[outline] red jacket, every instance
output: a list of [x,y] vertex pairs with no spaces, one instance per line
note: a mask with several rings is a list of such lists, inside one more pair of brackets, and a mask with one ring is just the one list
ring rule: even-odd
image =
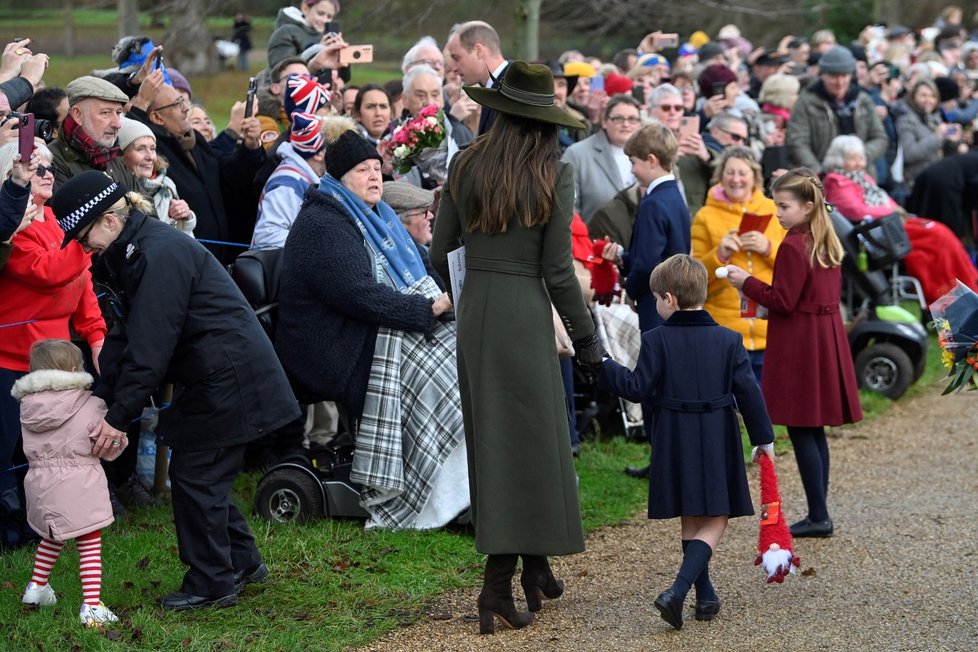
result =
[[841,287],[841,268],[827,268],[810,265],[808,252],[811,236],[806,227],[794,227],[782,242],[775,261],[772,285],[750,276],[743,286],[743,294],[769,309],[767,343],[761,385],[772,423],[800,427],[834,426],[861,420],[862,416],[851,352],[839,310]]
[[29,349],[35,341],[52,338],[70,339],[69,324],[91,345],[102,343],[107,330],[93,290],[90,268],[90,257],[77,242],[72,242],[64,249],[59,248],[65,236],[50,208],[43,208],[45,221],[36,221],[13,238],[10,257],[0,274],[0,368],[16,371],[29,371]]

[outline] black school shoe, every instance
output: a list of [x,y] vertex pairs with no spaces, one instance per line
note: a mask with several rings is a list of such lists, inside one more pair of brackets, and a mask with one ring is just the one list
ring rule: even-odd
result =
[[671,588],[664,591],[655,599],[654,604],[659,611],[662,618],[664,620],[677,630],[681,629],[683,625],[683,618],[682,613],[683,601]]
[[834,530],[833,523],[830,517],[821,521],[813,521],[807,517],[806,518],[791,525],[790,530],[791,535],[796,538],[821,538],[832,537]]
[[709,621],[713,619],[720,610],[720,604],[718,600],[697,600],[695,604],[695,619],[702,621]]

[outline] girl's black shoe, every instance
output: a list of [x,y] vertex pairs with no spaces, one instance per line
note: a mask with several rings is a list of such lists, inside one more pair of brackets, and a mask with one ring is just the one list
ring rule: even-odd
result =
[[796,538],[823,538],[832,536],[834,531],[833,524],[831,518],[820,521],[813,521],[807,517],[806,518],[791,525],[790,530],[791,535]]

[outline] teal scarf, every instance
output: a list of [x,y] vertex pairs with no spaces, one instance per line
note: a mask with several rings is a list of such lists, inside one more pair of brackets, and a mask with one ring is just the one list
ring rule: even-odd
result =
[[390,206],[381,201],[372,209],[351,191],[328,174],[323,174],[319,184],[319,191],[335,199],[342,204],[350,218],[354,221],[373,251],[377,254],[396,287],[401,290],[410,286],[427,274],[421,257],[413,240],[396,214]]

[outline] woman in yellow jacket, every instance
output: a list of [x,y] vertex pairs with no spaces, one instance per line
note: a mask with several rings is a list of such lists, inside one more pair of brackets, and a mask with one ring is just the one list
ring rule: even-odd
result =
[[[705,205],[696,213],[691,226],[692,254],[706,266],[710,280],[705,308],[719,324],[741,333],[756,377],[760,382],[763,354],[766,347],[767,320],[759,318],[741,318],[741,295],[724,279],[717,279],[714,272],[720,266],[735,264],[767,283],[771,282],[776,253],[786,233],[777,220],[775,203],[762,193],[763,176],[761,168],[751,150],[743,147],[728,147],[718,158],[711,187]],[[760,230],[751,230],[740,233],[742,221],[745,214],[769,216],[768,224]]]

